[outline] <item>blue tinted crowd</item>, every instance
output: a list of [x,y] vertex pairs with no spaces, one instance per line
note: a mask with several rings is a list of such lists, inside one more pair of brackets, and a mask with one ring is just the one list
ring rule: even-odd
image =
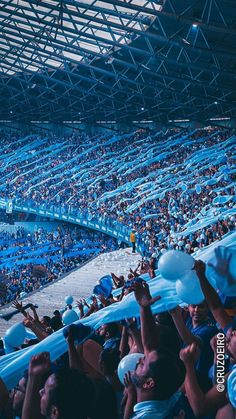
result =
[[35,232],[31,233],[22,227],[17,228],[14,232],[0,231],[0,273],[1,277],[7,285],[7,293],[0,296],[0,304],[3,305],[34,291],[48,284],[77,267],[101,252],[109,251],[117,249],[116,241],[100,233],[90,232],[77,228],[71,228],[62,224],[50,232],[43,228],[38,228]]
[[[213,206],[213,200],[218,196],[234,196],[234,173],[232,168],[235,163],[234,150],[226,147],[226,143],[233,133],[210,128],[206,130],[186,131],[167,131],[155,136],[143,131],[139,131],[116,142],[110,141],[112,136],[91,139],[73,136],[69,138],[49,138],[46,145],[41,138],[32,138],[23,142],[18,138],[22,159],[13,163],[8,150],[12,139],[5,135],[1,170],[7,186],[0,186],[1,198],[29,200],[32,205],[60,206],[64,212],[74,213],[78,210],[91,217],[116,220],[136,230],[137,239],[142,239],[146,252],[152,254],[151,259],[146,258],[126,277],[111,274],[116,292],[106,297],[102,295],[92,296],[91,303],[78,299],[80,318],[88,317],[105,307],[118,303],[129,293],[133,293],[139,308],[139,317],[125,319],[121,322],[105,323],[96,330],[82,324],[69,326],[62,330],[67,343],[67,352],[56,361],[52,361],[48,352],[39,353],[31,358],[27,371],[22,371],[22,377],[16,387],[9,392],[0,380],[0,410],[2,419],[20,418],[25,419],[193,419],[236,419],[236,304],[235,297],[226,298],[216,291],[207,279],[205,262],[195,260],[195,268],[204,297],[200,304],[191,304],[155,315],[151,311],[152,304],[159,298],[151,296],[148,283],[139,279],[141,274],[149,273],[150,278],[155,278],[158,257],[169,248],[191,253],[210,244],[235,229],[235,217],[233,213],[186,235],[174,235],[182,232],[186,223],[194,219],[206,204]],[[63,327],[62,317],[59,309],[40,318],[32,305],[28,312],[17,300],[14,305],[23,314],[23,323],[34,332],[35,338],[26,340],[17,350],[40,342]],[[222,162],[208,158],[207,168],[202,161],[194,172],[188,160],[195,152],[198,156],[207,149],[219,147],[220,154],[229,170],[216,183],[195,191],[195,185],[212,179],[221,168]],[[138,360],[132,370],[127,370],[121,383],[118,376],[118,365],[126,355],[138,354]],[[229,259],[218,259],[215,269],[226,281],[229,277]],[[169,176],[165,192],[161,196],[151,195],[148,182],[154,190],[165,182],[165,170]],[[184,194],[177,175],[182,171],[191,178],[187,183],[190,192]],[[155,153],[154,146],[159,154],[160,146],[168,153],[162,160]],[[229,209],[235,208],[235,200],[231,199],[224,206]],[[185,136],[190,145],[173,142]],[[224,359],[224,372],[219,367],[219,359]],[[145,159],[155,160],[145,165]],[[119,193],[111,194],[119,188]]]
[[[233,145],[234,139],[232,131],[209,128],[192,131],[186,130],[169,130],[155,134],[151,134],[144,130],[140,130],[130,135],[125,135],[115,138],[111,135],[102,135],[90,139],[82,135],[59,138],[55,136],[45,139],[35,135],[26,139],[15,138],[2,134],[3,156],[0,169],[1,173],[0,196],[18,202],[26,201],[32,206],[41,206],[52,209],[58,209],[63,213],[77,214],[78,211],[91,220],[96,218],[103,222],[119,222],[136,230],[139,241],[146,252],[152,253],[158,246],[171,247],[178,245],[178,240],[184,243],[178,247],[201,247],[222,235],[222,231],[231,229],[231,224],[224,225],[224,216],[217,229],[204,227],[190,237],[183,236],[177,239],[175,235],[184,230],[186,223],[196,218],[200,219],[199,211],[207,206],[217,213],[218,208],[212,203],[217,196],[234,196],[235,158]],[[9,150],[12,142],[20,156],[16,162]],[[196,155],[207,152],[206,157],[197,163],[193,160]],[[233,197],[223,207],[230,209],[236,205]],[[196,192],[195,188],[199,183],[201,188]],[[233,215],[229,222],[234,223]]]

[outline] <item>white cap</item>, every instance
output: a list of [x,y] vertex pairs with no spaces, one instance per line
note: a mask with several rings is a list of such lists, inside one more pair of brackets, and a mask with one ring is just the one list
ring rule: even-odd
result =
[[167,249],[163,248],[159,251],[163,254],[167,252]]

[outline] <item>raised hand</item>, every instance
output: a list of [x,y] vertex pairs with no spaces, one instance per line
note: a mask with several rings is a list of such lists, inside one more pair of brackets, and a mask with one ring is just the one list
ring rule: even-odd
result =
[[86,300],[83,298],[82,301],[85,307],[86,306],[89,308],[90,307]]
[[130,291],[134,291],[135,297],[138,304],[143,307],[147,307],[153,304],[157,301],[160,300],[161,297],[159,296],[152,298],[152,296],[151,296],[148,284],[144,281],[141,283],[136,282],[130,287]]
[[225,277],[229,285],[235,285],[236,281],[232,276],[229,270],[230,262],[232,258],[232,254],[229,254],[229,253],[228,249],[222,246],[220,246],[215,249],[216,261],[216,266],[209,262],[209,266],[214,269],[215,273],[220,276]]
[[176,306],[176,307],[170,310],[169,309],[169,313],[173,318],[177,318],[181,317],[182,319],[182,310],[180,306]]
[[124,379],[124,384],[127,394],[136,394],[136,388],[132,381],[132,376],[130,371],[129,371],[125,374]]
[[79,309],[79,310],[83,310],[83,304],[82,299],[77,301],[76,300],[77,306]]
[[96,297],[94,295],[92,298],[92,305],[95,310],[98,310],[98,302]]
[[199,278],[205,277],[206,268],[206,264],[201,260],[195,260],[194,267],[193,269],[195,269],[196,273]]
[[192,344],[183,349],[181,349],[180,354],[180,359],[184,362],[185,366],[187,364],[195,364],[197,360],[198,360],[200,355],[200,351],[199,347],[196,343],[192,343]]
[[23,304],[17,300],[16,300],[12,303],[13,307],[14,307],[21,312],[22,310],[23,312]]
[[28,371],[30,376],[33,377],[41,377],[50,372],[50,356],[49,352],[43,352],[33,356],[32,355],[29,365],[29,369]]
[[103,296],[105,295],[99,295],[98,298],[103,305],[104,306],[108,305],[107,299]]
[[227,255],[227,249],[222,246],[219,246],[219,247],[215,249],[216,260],[217,262],[216,266],[211,263],[209,263],[209,267],[210,265],[218,274],[223,276],[227,275],[228,270],[229,268],[229,264],[233,254]]

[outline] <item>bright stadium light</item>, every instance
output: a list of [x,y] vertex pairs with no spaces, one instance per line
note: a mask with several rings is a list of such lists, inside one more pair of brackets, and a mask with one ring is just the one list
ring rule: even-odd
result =
[[217,121],[230,120],[230,117],[214,117],[216,118],[211,118],[208,120],[213,121]]

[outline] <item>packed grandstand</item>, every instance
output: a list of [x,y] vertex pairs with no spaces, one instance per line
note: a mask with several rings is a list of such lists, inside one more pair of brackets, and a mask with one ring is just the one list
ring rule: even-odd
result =
[[[2,395],[0,404],[1,418],[35,419],[39,417],[70,419],[157,418],[233,418],[235,405],[235,375],[236,349],[235,318],[236,314],[235,245],[236,208],[235,189],[235,136],[233,131],[209,127],[204,129],[164,130],[154,133],[144,129],[128,134],[113,135],[107,134],[91,138],[84,134],[66,137],[1,133],[2,152],[0,161],[1,179],[0,184],[1,208],[21,219],[22,211],[32,215],[39,221],[39,214],[57,214],[57,224],[50,229],[39,227],[27,232],[27,218],[10,230],[3,224],[0,234],[1,305],[13,302],[14,310],[8,305],[9,315],[2,315],[0,321],[7,321],[18,313],[22,313],[22,320],[9,328],[1,342],[0,374]],[[108,272],[104,261],[104,275],[92,290],[89,299],[80,299],[79,290],[75,290],[77,303],[68,295],[65,301],[66,307],[53,307],[40,319],[33,303],[25,304],[25,298],[90,260],[96,268],[96,256],[101,253],[109,254],[129,244],[142,255],[136,268],[132,267],[126,277],[118,272]],[[217,351],[224,354],[223,382],[218,380]],[[65,217],[76,217],[70,224],[65,221]],[[91,230],[81,227],[86,219]],[[54,396],[48,397],[49,387]],[[108,227],[108,234],[101,233]]]
[[[230,214],[233,218],[235,201],[235,137],[232,131],[210,128],[193,130],[168,130],[150,135],[144,130],[119,136],[103,135],[93,138],[74,135],[68,138],[30,136],[23,138],[2,135],[2,143],[0,196],[7,202],[26,204],[30,207],[41,207],[45,209],[53,209],[62,214],[81,214],[91,221],[95,218],[102,222],[109,223],[117,222],[136,229],[143,252],[153,253],[156,247],[171,248],[177,246],[181,249],[206,245],[224,234],[231,228]],[[215,232],[206,230],[210,221],[216,222],[224,219],[218,223]]]
[[3,305],[22,297],[54,281],[66,273],[74,269],[101,252],[114,250],[118,247],[113,239],[101,234],[94,232],[88,232],[75,227],[73,229],[63,224],[48,232],[45,228],[39,227],[32,234],[23,227],[18,226],[15,231],[9,232],[4,230],[0,231],[0,260],[1,258],[0,273],[7,282],[7,294],[0,296],[0,304]]

